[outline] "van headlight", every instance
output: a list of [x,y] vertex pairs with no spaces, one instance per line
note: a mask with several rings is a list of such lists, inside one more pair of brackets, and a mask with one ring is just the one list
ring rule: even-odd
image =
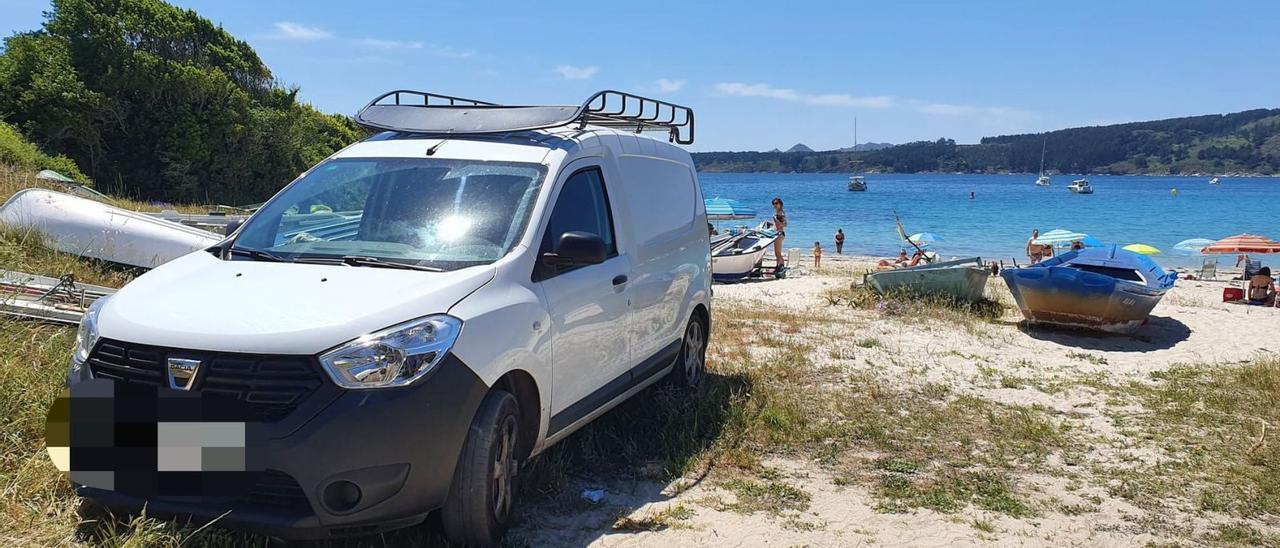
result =
[[83,315],[78,328],[68,373],[69,382],[78,381],[81,377],[81,370],[85,365],[91,352],[99,339],[98,318],[101,309],[106,303],[110,296],[101,296],[93,302]]
[[335,383],[345,388],[358,389],[396,387],[408,385],[428,374],[443,358],[457,339],[462,326],[461,320],[447,315],[434,315],[401,324],[363,336],[321,355],[319,360]]

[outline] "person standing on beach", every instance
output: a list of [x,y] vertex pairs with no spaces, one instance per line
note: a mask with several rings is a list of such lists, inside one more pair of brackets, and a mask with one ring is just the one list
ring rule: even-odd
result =
[[1027,243],[1026,250],[1028,256],[1031,264],[1037,264],[1043,256],[1043,247],[1035,242],[1039,235],[1038,229],[1034,229]]
[[836,253],[840,256],[842,253],[842,249],[845,238],[842,228],[838,228],[836,233],[834,237]]
[[785,260],[783,254],[783,248],[785,236],[785,231],[787,227],[787,218],[784,209],[783,201],[779,197],[775,197],[772,201],[772,205],[775,213],[773,218],[774,228],[777,232],[777,236],[774,242],[775,259],[776,263],[775,270],[775,276],[780,272],[785,271]]
[[814,267],[815,269],[819,268],[823,252],[821,245],[819,241],[815,241],[812,252],[814,261]]

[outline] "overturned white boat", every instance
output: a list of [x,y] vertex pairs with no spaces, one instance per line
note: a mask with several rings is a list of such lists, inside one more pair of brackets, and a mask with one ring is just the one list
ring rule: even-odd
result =
[[49,190],[33,189],[20,190],[0,207],[0,224],[19,230],[31,230],[42,235],[44,245],[56,250],[86,257],[146,268],[154,267],[186,254],[212,245],[223,239],[220,235],[115,207],[95,201]]
[[755,228],[757,229],[740,229],[714,239],[712,243],[712,272],[714,281],[729,282],[739,281],[750,276],[759,270],[765,254],[771,247],[778,234],[774,230]]

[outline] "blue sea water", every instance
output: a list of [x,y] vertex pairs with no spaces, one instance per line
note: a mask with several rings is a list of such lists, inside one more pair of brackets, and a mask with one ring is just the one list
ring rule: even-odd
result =
[[[1152,257],[1165,266],[1198,266],[1205,257],[1179,254],[1172,245],[1187,238],[1219,238],[1246,232],[1280,239],[1280,178],[1221,178],[1221,185],[1208,185],[1208,177],[1089,176],[1095,195],[1071,194],[1066,185],[1080,176],[1056,175],[1050,187],[1035,187],[1035,175],[893,174],[867,174],[868,192],[851,192],[846,189],[848,174],[707,173],[699,174],[704,197],[734,198],[756,209],[760,219],[771,217],[770,200],[776,196],[783,198],[789,222],[785,247],[810,248],[816,239],[829,254],[834,252],[833,236],[837,228],[845,229],[845,254],[893,256],[902,246],[894,228],[893,213],[896,209],[908,233],[933,232],[945,238],[932,246],[943,256],[980,256],[986,259],[1025,262],[1024,246],[1033,228],[1045,231],[1060,228],[1090,234],[1107,243],[1153,245],[1165,253]],[[1259,257],[1267,264],[1280,263],[1280,258]],[[1234,264],[1234,257],[1219,257],[1220,263]]]

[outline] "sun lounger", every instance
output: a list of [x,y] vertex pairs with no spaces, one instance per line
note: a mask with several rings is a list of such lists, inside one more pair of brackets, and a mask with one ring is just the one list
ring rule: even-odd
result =
[[1199,274],[1199,278],[1203,280],[1215,280],[1217,273],[1217,259],[1206,259],[1201,268]]

